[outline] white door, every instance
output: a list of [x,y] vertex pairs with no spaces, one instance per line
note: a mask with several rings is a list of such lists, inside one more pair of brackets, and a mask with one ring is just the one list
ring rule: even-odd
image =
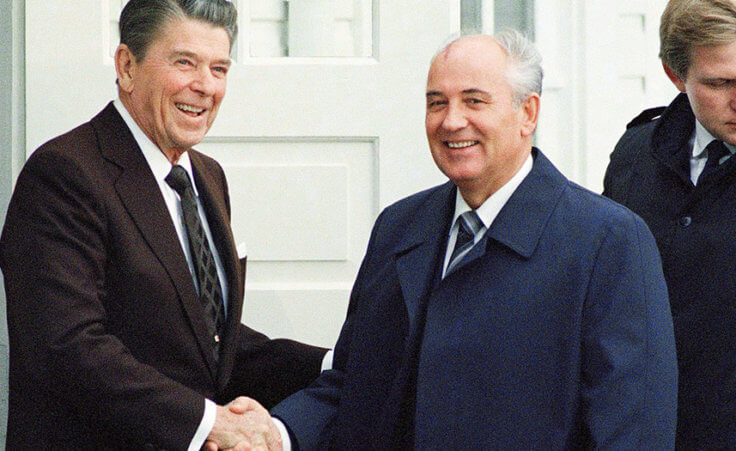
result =
[[[407,0],[238,0],[240,28],[225,100],[213,128],[199,149],[217,159],[225,168],[230,186],[236,242],[245,242],[248,250],[247,291],[243,322],[274,337],[288,337],[326,346],[334,344],[345,315],[349,293],[364,252],[372,225],[380,209],[399,198],[444,180],[429,157],[423,129],[425,78],[429,60],[447,36],[460,28],[460,2]],[[116,95],[112,54],[117,42],[117,19],[124,0],[30,0],[26,2],[27,154],[45,141],[89,119]]]
[[578,41],[582,47],[585,60],[582,77],[585,81],[585,90],[579,99],[584,99],[584,110],[585,125],[583,139],[585,143],[585,176],[581,181],[599,193],[602,189],[602,179],[614,146],[625,130],[626,124],[644,109],[667,105],[678,92],[664,73],[658,55],[660,18],[668,0],[584,0],[584,26],[582,30],[583,39]]

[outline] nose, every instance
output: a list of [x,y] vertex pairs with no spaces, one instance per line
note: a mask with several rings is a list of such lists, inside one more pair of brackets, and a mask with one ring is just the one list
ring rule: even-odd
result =
[[217,82],[216,78],[211,72],[209,67],[204,66],[196,71],[196,74],[190,86],[192,90],[203,96],[212,96],[216,92]]
[[446,110],[446,114],[441,124],[444,129],[448,131],[456,131],[465,128],[468,124],[468,122],[462,107],[453,103],[449,103]]

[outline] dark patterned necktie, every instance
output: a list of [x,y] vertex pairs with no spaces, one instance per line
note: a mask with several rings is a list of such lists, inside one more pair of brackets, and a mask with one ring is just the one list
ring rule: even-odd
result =
[[457,220],[459,225],[457,237],[454,249],[445,272],[446,277],[462,259],[465,255],[462,253],[473,246],[476,233],[481,229],[482,225],[481,221],[476,212],[471,210],[460,215]]
[[707,175],[712,173],[719,167],[720,161],[723,157],[730,154],[729,151],[722,141],[718,140],[714,140],[710,142],[706,148],[708,155],[706,163],[703,170],[697,180],[699,184]]
[[[225,321],[222,293],[216,267],[212,253],[199,216],[197,203],[189,175],[181,165],[174,165],[165,180],[180,196],[184,222],[187,232],[191,255],[194,265],[199,288],[200,301],[206,313],[206,321],[209,331],[215,342],[219,344]],[[215,357],[220,346],[215,345]]]

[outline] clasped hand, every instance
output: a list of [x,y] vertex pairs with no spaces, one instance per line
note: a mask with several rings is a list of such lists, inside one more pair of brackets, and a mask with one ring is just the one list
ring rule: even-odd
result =
[[216,420],[204,446],[205,451],[229,450],[240,451],[282,451],[281,437],[268,411],[255,400],[245,397],[239,397],[225,406],[217,406]]

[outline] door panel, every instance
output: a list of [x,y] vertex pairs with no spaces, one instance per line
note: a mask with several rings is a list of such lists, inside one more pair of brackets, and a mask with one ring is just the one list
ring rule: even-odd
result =
[[[244,242],[250,256],[243,322],[272,336],[288,337],[326,346],[333,345],[345,316],[350,289],[365,250],[373,221],[382,207],[400,198],[443,181],[428,152],[423,126],[425,77],[430,58],[450,33],[460,30],[459,1],[433,1],[431,9],[421,0],[292,0],[288,2],[236,1],[239,11],[239,37],[235,45],[227,92],[217,120],[199,149],[217,159],[225,169],[230,186],[236,242]],[[125,0],[48,0],[26,2],[27,153],[48,139],[89,119],[116,95],[112,54],[117,43],[117,18]],[[325,19],[320,14],[334,10],[335,35],[321,36],[319,26],[310,33],[309,23]]]

